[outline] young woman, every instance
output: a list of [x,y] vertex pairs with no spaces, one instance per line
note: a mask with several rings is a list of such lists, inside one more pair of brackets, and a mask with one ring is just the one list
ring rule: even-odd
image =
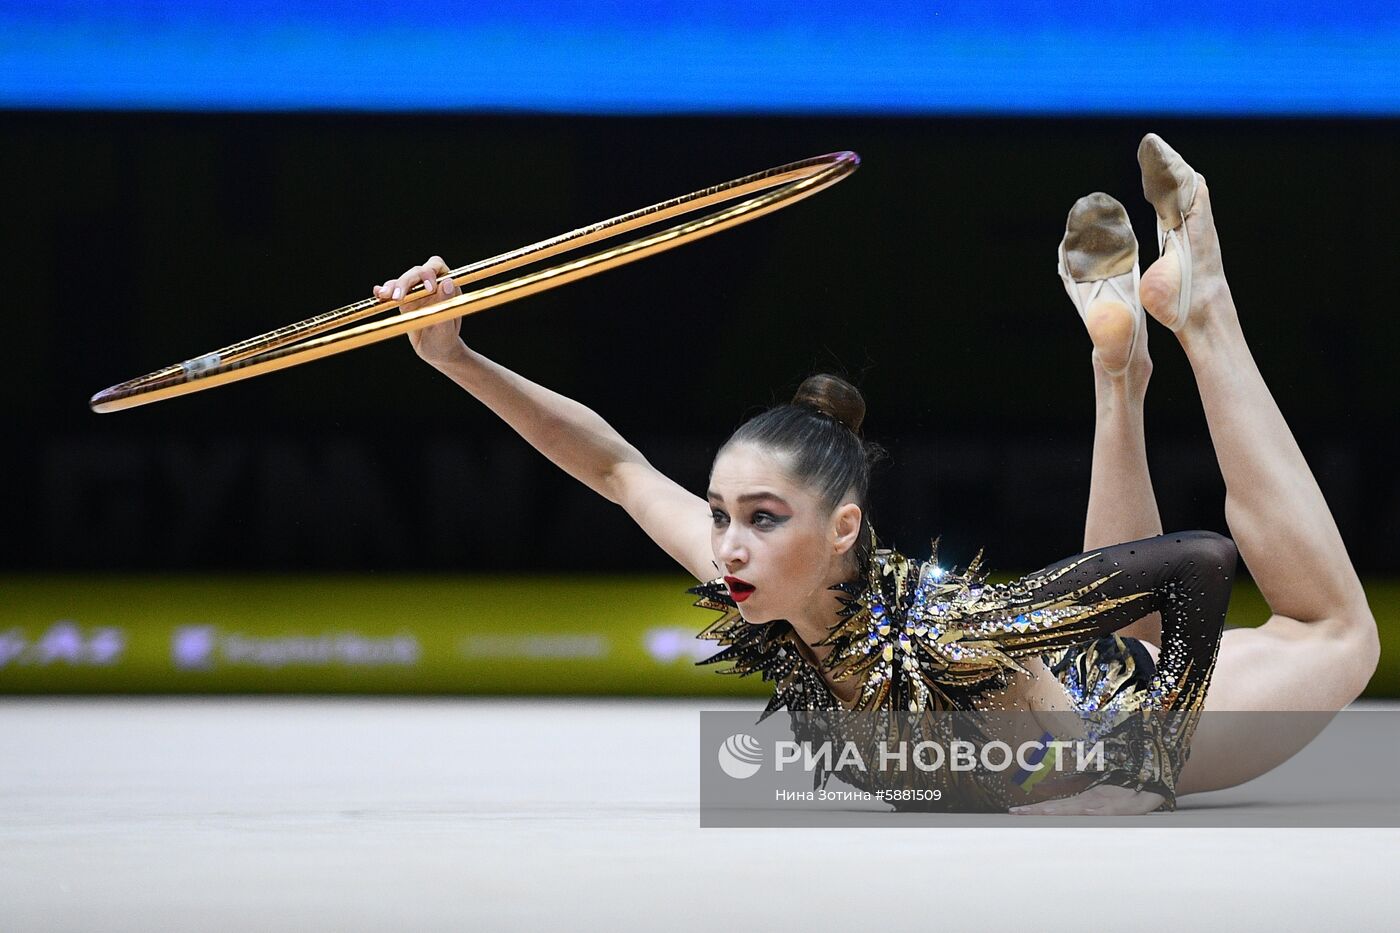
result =
[[[1376,668],[1379,651],[1375,622],[1328,507],[1247,346],[1226,281],[1205,181],[1159,138],[1149,134],[1139,149],[1146,196],[1158,213],[1161,256],[1138,281],[1136,242],[1121,205],[1101,193],[1082,198],[1070,213],[1060,252],[1061,274],[1090,334],[1098,410],[1084,552],[1007,584],[985,586],[973,566],[959,576],[878,548],[865,513],[871,450],[858,435],[865,404],[854,387],[832,376],[812,377],[793,400],[743,424],[718,452],[704,499],[660,474],[596,413],[483,357],[461,342],[459,320],[411,333],[414,351],[484,403],[555,464],[628,512],[655,542],[700,581],[701,604],[726,611],[704,634],[726,646],[715,658],[776,681],[773,709],[949,709],[1100,712],[1156,711],[1179,716],[1149,762],[1116,768],[1096,785],[1064,799],[1038,800],[1018,812],[1131,814],[1173,805],[1175,795],[1230,786],[1266,772],[1308,739],[1203,734],[1185,757],[1200,710],[1339,710],[1359,694]],[[1143,400],[1151,372],[1143,308],[1177,337],[1193,368],[1227,490],[1226,517],[1234,541],[1209,532],[1163,534],[1144,453]],[[1259,628],[1222,631],[1237,549],[1275,614]],[[397,300],[421,283],[441,300],[457,293],[441,257],[374,287],[376,298]]]

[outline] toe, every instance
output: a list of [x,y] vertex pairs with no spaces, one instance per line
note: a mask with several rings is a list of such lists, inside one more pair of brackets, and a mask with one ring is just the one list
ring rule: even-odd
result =
[[1078,200],[1069,213],[1063,245],[1067,270],[1076,282],[1094,281],[1131,272],[1137,257],[1137,243],[1125,210],[1120,202],[1105,193],[1096,192]]
[[1143,138],[1138,151],[1138,158],[1141,169],[1144,196],[1153,206],[1164,229],[1170,230],[1180,225],[1195,193],[1198,176],[1185,160],[1160,137],[1151,133]]

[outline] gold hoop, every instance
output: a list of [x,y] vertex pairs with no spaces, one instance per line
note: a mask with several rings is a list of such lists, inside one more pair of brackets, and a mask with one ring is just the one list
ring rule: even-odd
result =
[[448,299],[436,305],[331,333],[325,332],[427,296],[420,286],[397,301],[363,300],[113,386],[95,394],[89,404],[95,412],[118,411],[246,379],[398,336],[433,324],[481,311],[636,261],[729,228],[797,202],[845,178],[859,166],[858,154],[846,150],[780,166],[625,214],[462,267],[447,273],[459,286],[508,271],[615,236],[757,192],[764,192],[743,202],[591,254]]

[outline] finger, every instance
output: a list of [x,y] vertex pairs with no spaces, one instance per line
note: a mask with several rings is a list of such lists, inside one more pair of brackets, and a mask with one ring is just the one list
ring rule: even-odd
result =
[[1086,802],[1086,795],[1092,792],[1085,792],[1087,794],[1046,800],[1016,808],[1012,808],[1010,812],[1028,815],[1060,815],[1071,813],[1081,812]]
[[1134,800],[1108,800],[1084,808],[1085,813],[1097,817],[1138,817],[1145,813],[1140,803]]
[[392,292],[396,279],[388,279],[381,285],[375,287],[375,294],[382,300],[391,300]]
[[1011,808],[1008,812],[1018,815],[1046,815],[1054,812],[1054,807],[1048,803],[1040,803]]
[[411,292],[419,280],[416,271],[419,267],[413,267],[401,276],[387,281],[383,288],[383,298],[390,301],[400,300]]
[[392,297],[393,300],[400,300],[422,281],[423,267],[419,266],[412,266],[395,281]]
[[430,291],[441,290],[436,287],[438,282],[443,276],[450,277],[450,269],[442,257],[434,255],[423,264],[424,273],[424,284],[425,290]]

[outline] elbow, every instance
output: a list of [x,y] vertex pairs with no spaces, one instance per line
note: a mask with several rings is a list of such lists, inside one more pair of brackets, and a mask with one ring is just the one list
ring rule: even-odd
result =
[[599,471],[596,481],[589,484],[596,492],[615,505],[626,507],[628,484],[629,479],[627,461],[623,460],[617,460]]
[[1215,532],[1207,531],[1192,531],[1178,534],[1178,539],[1187,538],[1195,551],[1208,562],[1213,562],[1226,573],[1234,575],[1238,562],[1239,553],[1235,542],[1230,538]]
[[609,459],[609,463],[598,471],[596,482],[590,484],[594,490],[614,504],[627,508],[629,502],[633,497],[641,475],[647,473],[655,474],[655,468],[631,448],[618,452]]
[[624,505],[626,486],[625,470],[621,469],[623,465],[620,461],[614,463],[600,471],[596,482],[591,484],[593,489],[610,502],[617,505]]

